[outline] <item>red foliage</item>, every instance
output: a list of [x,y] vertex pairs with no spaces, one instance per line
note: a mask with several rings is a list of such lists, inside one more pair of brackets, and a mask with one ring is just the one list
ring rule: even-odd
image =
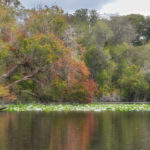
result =
[[84,102],[92,102],[96,93],[98,92],[97,85],[94,81],[95,80],[91,80],[89,76],[90,76],[90,72],[83,61],[78,60],[72,57],[72,51],[70,50],[66,51],[65,50],[63,57],[57,60],[57,61],[54,66],[53,70],[54,74],[53,76],[54,78],[59,77],[64,80],[67,81],[68,85],[68,90],[69,100],[73,101]]

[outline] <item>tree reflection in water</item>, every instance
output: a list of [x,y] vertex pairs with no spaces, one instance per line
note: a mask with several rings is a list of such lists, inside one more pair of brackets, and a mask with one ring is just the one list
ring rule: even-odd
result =
[[0,150],[135,150],[133,149],[139,150],[141,149],[146,150],[150,150],[150,141],[149,143],[150,135],[150,112],[102,112],[98,113],[88,112],[70,112],[66,113],[58,112],[53,112],[49,113],[39,112],[40,113],[30,112],[12,113],[0,112]]
[[0,114],[0,123],[1,121],[0,128],[0,147],[4,149],[1,150],[58,150],[85,150],[89,149],[91,138],[94,134],[95,131],[97,127],[97,121],[92,112],[88,112],[90,113],[4,113]]

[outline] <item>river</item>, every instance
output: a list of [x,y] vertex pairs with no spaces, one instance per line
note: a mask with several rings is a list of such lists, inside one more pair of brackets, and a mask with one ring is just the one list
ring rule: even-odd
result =
[[0,150],[150,150],[150,112],[121,112],[105,111],[103,112],[66,112],[48,112],[50,113],[42,112],[14,112],[10,113],[6,112],[0,112]]

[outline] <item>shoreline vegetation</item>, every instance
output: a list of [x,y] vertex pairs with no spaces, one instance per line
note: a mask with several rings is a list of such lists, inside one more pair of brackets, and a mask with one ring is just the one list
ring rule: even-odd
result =
[[65,11],[58,6],[51,6],[39,7],[31,9],[25,9],[19,1],[20,0],[0,0],[0,101],[3,101],[11,103],[17,100],[21,103],[49,103],[53,102],[84,103],[93,103],[96,98],[99,101],[126,101],[133,102],[137,101],[150,102],[150,16],[146,17],[138,14],[132,14],[124,16],[112,15],[105,17],[101,16],[96,10],[90,10],[81,8],[72,13],[65,13]]
[[118,111],[122,112],[131,111],[150,111],[150,104],[117,104],[97,103],[94,103],[90,104],[47,104],[49,105],[43,104],[17,104],[1,105],[8,107],[3,111],[8,112],[26,112],[30,111],[37,112],[69,112],[73,111],[78,112],[94,112],[111,111]]

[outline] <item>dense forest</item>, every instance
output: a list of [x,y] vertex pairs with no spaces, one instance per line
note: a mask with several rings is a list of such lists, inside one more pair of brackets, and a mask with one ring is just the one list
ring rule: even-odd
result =
[[46,7],[39,7],[32,9],[25,9],[18,0],[8,1],[10,0],[0,0],[0,99],[10,102],[16,100],[23,102],[29,102],[33,101],[42,102],[79,102],[83,103],[97,101],[150,101],[150,17],[137,14],[132,14],[124,16],[110,15],[105,17],[99,14],[96,10],[80,9],[71,14],[65,12],[57,6]]

